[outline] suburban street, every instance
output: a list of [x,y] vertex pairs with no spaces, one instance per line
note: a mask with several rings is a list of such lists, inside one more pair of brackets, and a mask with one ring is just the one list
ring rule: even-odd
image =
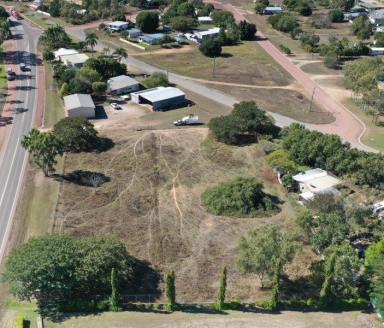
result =
[[[4,150],[0,159],[0,259],[2,258],[18,199],[27,162],[28,155],[26,151],[21,147],[20,142],[23,136],[29,132],[33,125],[36,109],[37,98],[35,97],[36,91],[36,64],[38,63],[36,55],[37,49],[37,43],[40,32],[38,29],[28,24],[24,21],[18,21],[11,19],[11,30],[15,43],[14,52],[11,53],[10,61],[16,73],[16,88],[8,90],[6,110],[12,110],[14,118],[13,123],[10,128],[9,134],[4,145]],[[18,64],[22,62],[30,66],[30,71],[25,72],[21,72]]]

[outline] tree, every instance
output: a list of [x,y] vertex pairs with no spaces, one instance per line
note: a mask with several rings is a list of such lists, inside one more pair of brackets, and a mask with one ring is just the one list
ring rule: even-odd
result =
[[165,285],[166,291],[167,302],[166,306],[168,311],[174,311],[176,307],[176,299],[175,280],[175,274],[173,270],[166,275],[166,281],[165,279],[166,287]]
[[262,215],[274,213],[279,209],[271,197],[263,192],[263,184],[255,178],[249,178],[237,177],[237,178],[224,182],[220,183],[216,186],[208,188],[201,196],[203,205],[207,208],[208,211],[216,215],[221,215],[245,217],[254,217]]
[[339,23],[344,21],[344,14],[343,10],[339,9],[334,9],[329,12],[329,14],[328,14],[331,20],[331,22]]
[[54,60],[55,58],[54,53],[52,51],[46,50],[43,53],[43,58],[44,60],[49,62]]
[[102,95],[106,92],[107,88],[107,83],[103,82],[93,82],[92,85],[92,89],[95,95],[101,96]]
[[0,6],[0,18],[3,19],[7,19],[9,16],[9,14],[3,6]]
[[277,15],[273,15],[268,18],[268,22],[272,25],[273,28],[283,32],[289,33],[294,31],[295,29],[299,27],[299,25],[296,18],[292,15],[288,13],[282,13]]
[[283,175],[286,174],[296,174],[299,168],[299,165],[289,158],[289,154],[283,149],[277,149],[271,153],[266,156],[266,161],[271,167],[276,169],[282,173]]
[[93,51],[95,46],[96,46],[98,42],[98,38],[96,34],[94,33],[87,33],[86,36],[85,41],[86,45],[91,47],[92,51]]
[[112,20],[115,21],[121,21],[126,22],[126,18],[125,14],[121,13],[116,14],[115,16],[113,16]]
[[83,117],[67,117],[62,119],[54,125],[53,132],[57,137],[61,139],[64,145],[65,151],[70,152],[76,152],[87,151],[93,149],[98,145],[98,141],[97,132],[95,129],[93,124],[87,119]]
[[67,33],[65,31],[63,27],[59,25],[53,25],[55,26],[50,26],[41,34],[40,38],[40,42],[49,49],[51,50],[55,50],[62,47],[67,47],[71,44],[71,40]]
[[52,17],[59,17],[60,15],[60,13],[61,5],[59,0],[53,0],[49,5],[48,11]]
[[310,5],[306,2],[302,2],[298,5],[297,10],[301,16],[308,16],[312,15],[312,9]]
[[256,25],[254,24],[248,23],[248,22],[244,20],[239,23],[240,37],[241,40],[253,40],[257,31]]
[[195,18],[196,14],[195,13],[195,8],[192,3],[186,2],[182,3],[177,7],[177,12],[178,16],[190,17]]
[[148,89],[157,87],[161,86],[165,87],[169,85],[169,82],[167,77],[164,73],[160,72],[155,72],[151,74],[151,76],[143,80],[142,83]]
[[220,27],[225,28],[234,24],[235,22],[235,20],[233,15],[231,12],[222,10],[214,10],[211,16],[213,21],[213,24]]
[[140,29],[145,33],[154,33],[157,29],[159,26],[159,13],[156,11],[142,11],[137,15],[136,20],[136,26]]
[[340,61],[338,55],[334,52],[328,52],[324,57],[324,65],[329,68],[336,69],[340,66]]
[[66,82],[64,82],[61,86],[59,92],[59,96],[62,98],[67,95],[68,95],[69,89],[68,83]]
[[381,239],[381,240],[375,243],[370,245],[367,249],[365,253],[365,265],[368,269],[369,268],[375,265],[375,263],[380,257],[384,257],[384,239]]
[[121,75],[125,75],[127,71],[126,65],[122,63],[119,63],[116,59],[100,55],[99,56],[90,58],[84,63],[84,67],[90,68],[96,71],[100,75],[103,80],[106,80],[112,77]]
[[113,55],[114,56],[118,59],[118,60],[120,63],[123,58],[125,58],[125,60],[128,56],[127,51],[123,48],[119,47],[114,50]]
[[335,265],[336,255],[335,253],[332,253],[328,258],[325,265],[325,275],[324,273],[325,278],[321,288],[320,294],[319,301],[322,306],[326,306],[330,303],[332,299],[331,286],[333,278]]
[[373,26],[367,17],[362,15],[353,20],[352,27],[352,32],[361,40],[369,39],[369,38],[373,33]]
[[198,23],[196,19],[191,17],[181,16],[177,16],[170,19],[170,26],[173,30],[183,32],[191,31],[192,30],[198,26]]
[[36,129],[32,129],[29,134],[24,136],[21,142],[22,147],[31,153],[33,161],[37,166],[41,168],[46,176],[48,176],[54,170],[54,166],[57,162],[55,157],[63,155],[64,151],[64,145],[61,139],[54,134],[49,132],[43,133]]
[[12,294],[21,300],[27,300],[36,299],[39,313],[43,316],[57,319],[60,314],[61,309],[72,302],[79,301],[90,304],[101,297],[107,299],[111,294],[111,271],[113,267],[120,274],[119,285],[123,288],[133,288],[137,264],[129,254],[125,245],[117,239],[101,237],[73,237],[66,235],[47,235],[31,239],[26,243],[14,248],[6,260],[4,279],[9,283]]
[[264,288],[264,280],[271,277],[274,271],[274,267],[277,259],[281,259],[281,267],[293,260],[297,247],[293,237],[289,235],[276,226],[268,225],[258,229],[250,231],[247,236],[240,239],[239,249],[238,266],[243,273],[252,273],[257,275],[260,281],[261,288]]
[[199,47],[199,49],[205,56],[210,57],[217,57],[221,55],[222,49],[221,43],[216,39],[214,38],[208,38],[204,40],[203,40]]
[[346,12],[350,11],[350,10],[355,4],[355,0],[330,0],[329,3],[330,8],[335,9],[340,9]]
[[225,303],[226,290],[227,282],[227,269],[228,268],[224,267],[221,272],[220,277],[220,283],[219,288],[216,299],[216,303],[215,305],[216,309],[220,311],[223,310]]
[[112,311],[117,312],[120,310],[120,304],[119,306],[120,300],[118,286],[118,280],[116,270],[115,268],[112,268],[111,273],[111,290],[110,307]]
[[277,310],[279,306],[280,292],[280,281],[282,269],[282,262],[280,258],[277,258],[275,262],[273,275],[272,284],[272,290],[270,303],[270,307],[272,311],[276,311]]

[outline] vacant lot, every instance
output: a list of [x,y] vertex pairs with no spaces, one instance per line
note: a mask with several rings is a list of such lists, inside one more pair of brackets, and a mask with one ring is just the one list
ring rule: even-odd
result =
[[289,74],[278,64],[255,42],[245,42],[239,46],[223,47],[223,56],[219,57],[215,59],[206,57],[194,46],[189,52],[176,50],[172,53],[160,54],[153,53],[149,56],[140,56],[140,60],[146,61],[151,64],[163,69],[168,69],[180,74],[197,78],[234,83],[267,86],[284,86],[290,84],[293,80]]
[[272,328],[308,328],[310,327],[323,328],[335,327],[340,328],[348,328],[352,327],[357,328],[380,327],[378,320],[372,315],[364,314],[357,312],[331,313],[316,312],[312,313],[290,312],[286,311],[279,314],[267,314],[234,312],[230,311],[228,314],[220,315],[185,313],[175,313],[167,315],[163,314],[123,312],[124,313],[104,313],[100,315],[74,318],[59,324],[45,323],[47,328],[61,327],[66,328],[98,328],[105,327],[118,328],[123,327],[158,328],[162,327],[173,328],[191,328],[195,327],[214,328],[263,328],[267,327]]
[[[242,147],[232,147],[220,144],[207,137],[207,128],[181,129],[149,131],[110,130],[104,132],[115,141],[115,147],[103,153],[69,154],[66,158],[64,172],[69,173],[78,169],[100,172],[109,177],[110,181],[96,189],[81,186],[67,182],[62,184],[56,216],[56,229],[76,235],[112,234],[126,241],[132,254],[151,263],[155,268],[163,272],[173,269],[176,271],[178,301],[204,301],[213,299],[216,292],[219,268],[225,265],[229,267],[229,298],[236,298],[244,300],[265,298],[267,292],[259,290],[256,277],[243,277],[238,273],[235,263],[239,238],[251,229],[267,224],[287,225],[295,213],[294,209],[277,182],[271,169],[264,165],[262,144],[258,144]],[[281,198],[282,212],[272,217],[252,219],[242,219],[230,217],[220,217],[208,214],[200,203],[200,195],[207,187],[238,175],[245,176],[256,176],[263,180],[267,192]],[[304,264],[300,270],[305,270]]]
[[287,116],[302,122],[314,123],[319,124],[329,123],[335,120],[334,116],[328,112],[324,112],[321,108],[313,104],[311,108],[310,101],[303,94],[295,90],[281,89],[273,89],[273,90],[266,88],[260,89],[256,89],[235,87],[231,87],[223,85],[217,85],[214,87],[239,99],[246,100],[254,100],[262,109]]

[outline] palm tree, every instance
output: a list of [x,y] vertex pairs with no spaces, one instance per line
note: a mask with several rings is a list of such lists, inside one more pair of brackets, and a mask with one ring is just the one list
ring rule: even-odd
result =
[[102,54],[103,52],[104,56],[109,56],[110,52],[110,48],[106,47],[102,49]]
[[127,58],[128,56],[127,51],[123,48],[120,47],[120,48],[115,49],[114,53],[113,51],[113,56],[114,56],[118,59],[119,63],[123,58]]
[[93,51],[95,46],[96,46],[98,42],[98,38],[96,34],[94,33],[88,33],[86,36],[85,41],[86,45],[91,47],[92,51]]

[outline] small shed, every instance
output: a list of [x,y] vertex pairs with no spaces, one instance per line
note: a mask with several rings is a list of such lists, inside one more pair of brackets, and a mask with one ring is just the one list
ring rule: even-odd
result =
[[198,17],[198,22],[201,24],[209,24],[213,23],[213,19],[209,16],[201,16],[203,17]]
[[129,25],[129,22],[117,21],[116,21],[106,24],[106,28],[111,31],[114,32],[120,32],[120,31],[128,29]]
[[145,35],[139,37],[139,41],[149,44],[154,44],[157,42],[158,42],[164,38],[165,34],[163,33],[157,33],[153,34],[149,34]]
[[78,54],[74,54],[64,55],[60,57],[60,58],[64,65],[68,66],[69,67],[81,68],[84,64],[89,58],[86,54],[80,53],[76,53]]
[[141,34],[141,30],[136,28],[130,28],[132,29],[128,29],[128,37],[131,38],[136,38],[140,36]]
[[174,87],[159,87],[155,88],[131,93],[131,100],[136,103],[141,104],[148,104],[152,105],[153,110],[158,111],[166,110],[172,108],[185,105],[187,102],[185,93],[179,89]]
[[283,9],[282,8],[278,6],[274,7],[271,7],[267,6],[269,7],[265,7],[263,11],[263,14],[268,15],[279,14],[283,12]]
[[95,117],[95,106],[93,100],[89,94],[73,94],[64,97],[64,105],[66,113],[66,116],[71,117],[82,117],[91,118]]
[[112,78],[107,81],[107,91],[108,93],[116,95],[120,95],[137,91],[141,88],[139,82],[132,78],[128,76],[124,75],[120,75]]
[[54,52],[55,60],[61,60],[61,56],[77,54],[79,53],[78,51],[74,49],[61,48],[55,51]]

